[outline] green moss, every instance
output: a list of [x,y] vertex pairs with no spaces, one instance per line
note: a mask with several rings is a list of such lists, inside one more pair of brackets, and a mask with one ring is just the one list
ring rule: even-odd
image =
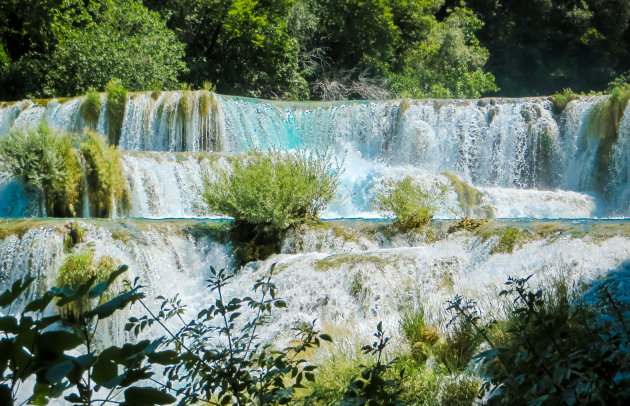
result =
[[[118,261],[113,258],[105,256],[95,259],[94,251],[87,251],[79,253],[72,254],[67,257],[58,272],[56,283],[57,287],[68,286],[72,291],[93,277],[96,279],[96,283],[106,280],[112,272],[116,270],[118,266]],[[96,300],[84,297],[57,308],[58,313],[67,321],[75,321],[79,319],[83,313],[90,310],[96,305]]]
[[596,172],[591,179],[591,187],[595,190],[601,193],[606,193],[605,188],[611,176],[611,168],[613,164],[613,150],[618,138],[619,128],[622,117],[625,110],[630,99],[630,86],[614,89],[608,99],[599,103],[593,108],[589,114],[587,126],[587,131],[588,137],[595,139],[599,139],[599,147],[597,153],[596,168]]
[[473,231],[477,229],[481,226],[489,222],[489,220],[484,218],[482,219],[474,219],[467,217],[463,217],[463,218],[448,228],[448,233],[451,233],[464,230],[469,231]]
[[399,106],[398,113],[399,117],[403,116],[405,113],[411,106],[410,100],[407,98],[403,98],[400,103]]
[[524,242],[528,239],[528,234],[523,230],[516,227],[511,227],[502,231],[499,236],[499,240],[497,244],[493,249],[491,253],[493,254],[498,253],[512,253],[515,247],[519,247]]
[[377,255],[361,254],[344,253],[340,254],[335,254],[327,257],[314,263],[314,267],[316,271],[326,272],[335,269],[340,269],[345,265],[349,265],[349,269],[352,269],[366,265],[372,265],[377,269],[382,269],[386,266],[392,264],[392,260],[393,259]]
[[38,220],[10,219],[2,219],[0,222],[0,240],[4,239],[11,236],[15,236],[21,239],[27,232],[31,230],[40,228],[42,223]]
[[107,100],[107,110],[108,126],[109,144],[118,145],[120,140],[127,101],[127,91],[122,84],[120,80],[114,79],[106,84]]
[[181,141],[180,150],[184,151],[186,150],[187,140],[188,135],[187,132],[187,124],[189,121],[192,113],[193,99],[193,93],[189,90],[182,90],[177,110],[177,119],[181,132]]
[[66,232],[63,239],[64,252],[70,253],[76,245],[83,241],[84,236],[86,229],[78,223],[74,222],[66,224],[65,228]]
[[450,172],[443,172],[442,174],[449,179],[453,188],[458,196],[459,205],[466,216],[470,216],[473,210],[483,202],[483,194],[477,189],[462,180],[456,175]]
[[80,110],[81,116],[85,122],[89,125],[91,129],[96,129],[96,128],[100,114],[101,106],[100,94],[94,90],[90,90],[86,95],[84,100],[81,105]]
[[88,197],[91,215],[95,217],[111,217],[116,214],[113,211],[114,201],[123,212],[130,210],[130,193],[127,181],[123,174],[119,150],[111,145],[107,145],[104,138],[93,132],[86,134],[80,145],[80,149],[86,162],[86,173],[88,185]]
[[551,96],[552,108],[553,112],[557,115],[561,114],[569,103],[574,100],[579,99],[580,96],[572,91],[571,89],[564,89],[562,93],[554,94],[556,95]]

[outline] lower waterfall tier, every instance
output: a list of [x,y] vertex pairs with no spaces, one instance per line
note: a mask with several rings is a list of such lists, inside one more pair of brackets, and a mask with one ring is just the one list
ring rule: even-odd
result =
[[[545,190],[469,185],[478,191],[481,197],[480,201],[466,207],[457,193],[454,182],[461,182],[449,172],[430,172],[411,165],[395,165],[363,157],[359,151],[342,151],[337,155],[343,171],[338,195],[319,216],[326,219],[339,218],[381,218],[389,214],[374,210],[372,200],[388,179],[400,180],[409,175],[423,185],[445,184],[449,191],[437,204],[436,218],[448,219],[464,216],[507,218],[587,218],[611,216],[618,217],[630,216],[629,208],[613,208],[594,194],[563,190]],[[118,213],[119,217],[127,216],[137,218],[219,218],[223,216],[209,210],[203,198],[205,178],[212,178],[213,165],[231,155],[221,154],[200,154],[153,152],[135,153],[127,152],[122,154],[123,171],[130,187],[131,209],[129,213]],[[15,217],[41,216],[36,193],[26,189],[17,181],[0,175],[0,217]]]
[[[32,294],[43,291],[55,284],[59,267],[69,255],[92,250],[96,257],[108,256],[130,267],[126,277],[130,281],[138,277],[148,297],[180,295],[191,315],[216,299],[205,286],[211,267],[232,269],[236,274],[226,288],[226,296],[241,297],[249,295],[256,279],[266,276],[274,263],[273,281],[279,287],[278,295],[287,301],[288,309],[275,311],[271,322],[261,333],[262,337],[284,339],[275,335],[280,331],[287,333],[295,325],[317,319],[321,325],[341,325],[358,330],[367,337],[380,319],[395,332],[402,311],[420,305],[437,325],[448,320],[445,302],[456,294],[478,300],[482,310],[489,315],[501,310],[496,296],[508,276],[521,277],[534,274],[533,285],[539,285],[562,279],[571,284],[578,281],[592,281],[603,276],[628,278],[630,251],[630,220],[537,221],[519,220],[489,222],[474,231],[447,232],[454,221],[436,221],[432,223],[433,236],[429,238],[416,234],[392,233],[389,222],[360,220],[329,221],[317,226],[305,226],[286,235],[280,252],[261,262],[250,263],[238,270],[233,269],[233,247],[225,237],[225,221],[179,220],[77,220],[5,220],[0,223],[0,286],[4,289],[17,279],[30,275],[37,276],[37,289]],[[123,342],[129,338],[122,328],[112,328],[114,342]],[[81,237],[67,244],[72,228],[82,230]],[[141,309],[130,309],[119,316],[122,324],[131,313]],[[508,234],[515,237],[511,241],[505,240]],[[511,235],[504,230],[519,230]]]

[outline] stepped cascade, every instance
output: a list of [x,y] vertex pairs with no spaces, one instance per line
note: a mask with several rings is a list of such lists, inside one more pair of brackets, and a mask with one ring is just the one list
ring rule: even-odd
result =
[[[458,100],[419,100],[319,102],[280,102],[219,95],[205,91],[129,93],[116,148],[102,147],[118,157],[128,188],[124,192],[129,204],[114,199],[104,209],[89,199],[92,186],[84,175],[75,219],[47,219],[35,190],[0,172],[0,292],[26,275],[37,277],[31,298],[56,285],[62,265],[72,255],[88,252],[130,267],[124,278],[141,281],[149,306],[159,306],[154,297],[179,294],[191,316],[215,301],[218,295],[206,288],[212,269],[227,269],[234,276],[225,287],[225,297],[246,297],[256,281],[271,274],[288,309],[275,309],[268,323],[255,332],[264,340],[280,345],[291,342],[291,328],[315,321],[318,329],[340,331],[355,340],[370,340],[376,324],[381,320],[394,342],[404,343],[399,323],[404,312],[422,306],[427,321],[444,330],[450,318],[445,303],[456,294],[477,300],[484,317],[502,317],[505,303],[496,297],[507,278],[533,275],[532,286],[550,286],[560,278],[570,285],[612,277],[619,292],[612,292],[626,303],[630,274],[630,105],[624,106],[621,120],[613,126],[601,118],[612,102],[609,96],[585,96],[572,101],[561,110],[549,98]],[[290,153],[298,151],[332,155],[342,169],[338,196],[319,214],[326,222],[294,226],[282,234],[276,252],[262,261],[239,262],[239,248],[227,230],[231,220],[209,210],[204,196],[204,182],[231,160],[246,159],[248,151]],[[78,134],[94,130],[109,140],[107,96],[102,93],[98,119],[86,120],[81,109],[85,97],[0,103],[0,138],[18,130],[33,130],[43,123],[57,133]],[[409,178],[425,186],[445,186],[435,217],[425,233],[397,229],[372,202],[388,181]],[[127,318],[143,313],[138,305],[120,312],[105,327],[100,342],[122,344],[139,338],[123,330]],[[494,218],[471,229],[457,228],[462,217]],[[89,160],[79,155],[76,166],[86,175]],[[163,335],[161,330],[149,329],[141,337]],[[462,189],[478,197],[465,202]]]
[[[552,101],[546,98],[459,100],[412,100],[373,102],[275,102],[219,95],[204,91],[132,93],[128,97],[119,141],[125,173],[132,190],[132,217],[164,218],[214,217],[201,202],[202,180],[209,170],[207,152],[214,157],[272,148],[283,150],[307,149],[321,151],[332,150],[343,164],[344,171],[340,196],[322,216],[329,218],[378,217],[369,202],[384,179],[410,175],[416,178],[446,182],[443,173],[452,173],[483,192],[483,204],[492,210],[497,218],[561,218],[624,217],[629,215],[630,165],[629,151],[630,113],[626,107],[610,150],[605,148],[595,115],[598,106],[607,104],[608,96],[588,96],[570,102],[561,112],[555,111]],[[43,121],[56,131],[79,132],[91,125],[81,115],[82,96],[74,99],[42,102],[23,101],[0,106],[0,137],[12,129],[35,127]],[[19,217],[34,214],[29,208],[29,199],[13,181],[5,179],[0,187],[4,202],[0,206],[0,216]],[[100,115],[94,126],[101,135],[108,135],[107,96],[101,95]],[[437,217],[453,218],[453,208],[444,206]]]

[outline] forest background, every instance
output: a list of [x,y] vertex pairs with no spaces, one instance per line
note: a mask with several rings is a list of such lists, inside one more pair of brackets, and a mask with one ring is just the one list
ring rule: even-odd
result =
[[220,93],[274,99],[382,99],[402,97],[419,98],[475,98],[483,96],[519,97],[553,94],[567,88],[577,92],[602,91],[627,81],[630,74],[630,2],[621,0],[343,0],[0,0],[0,100],[82,95],[89,89],[102,91],[109,80],[116,77],[130,91],[162,89],[199,88],[213,89]]

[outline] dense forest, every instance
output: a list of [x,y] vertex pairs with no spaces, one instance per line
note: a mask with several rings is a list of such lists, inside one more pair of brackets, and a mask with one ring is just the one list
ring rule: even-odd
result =
[[398,97],[424,98],[547,95],[569,88],[579,92],[602,91],[615,82],[625,82],[630,71],[630,4],[625,0],[367,0],[0,0],[0,100],[82,95],[90,88],[101,91],[109,80],[117,77],[128,90],[192,88],[210,88],[222,93],[276,99],[380,99]]

